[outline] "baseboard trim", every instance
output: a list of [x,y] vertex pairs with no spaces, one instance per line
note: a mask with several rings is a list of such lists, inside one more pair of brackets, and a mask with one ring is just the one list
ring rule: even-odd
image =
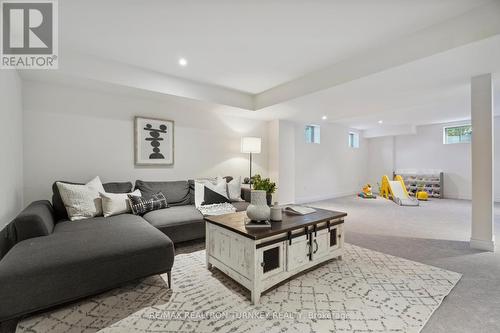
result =
[[484,250],[486,251],[495,252],[495,241],[490,241],[474,239],[471,238],[470,241],[470,247],[474,249]]
[[347,196],[355,195],[356,193],[357,192],[350,191],[348,192],[342,192],[323,195],[312,196],[302,197],[296,198],[295,203],[298,204],[308,203],[313,202],[320,201],[337,198]]

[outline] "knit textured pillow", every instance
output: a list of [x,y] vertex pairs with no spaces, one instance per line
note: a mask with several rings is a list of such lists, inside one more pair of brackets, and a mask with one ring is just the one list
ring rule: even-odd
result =
[[128,197],[130,202],[130,206],[133,214],[138,215],[143,215],[148,212],[160,209],[168,208],[168,204],[166,198],[162,192],[157,193],[148,198],[131,195],[129,193]]

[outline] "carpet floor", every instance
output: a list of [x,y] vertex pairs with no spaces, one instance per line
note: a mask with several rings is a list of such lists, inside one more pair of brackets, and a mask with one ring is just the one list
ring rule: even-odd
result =
[[[388,200],[379,198],[375,200],[363,199],[352,196],[312,203],[309,205],[321,208],[345,211],[349,214],[346,220],[346,241],[356,245],[461,273],[463,277],[428,322],[422,332],[500,332],[500,254],[470,249],[468,242],[470,238],[471,201],[439,199],[421,203],[421,207],[401,207]],[[495,221],[496,239],[500,239],[500,205],[495,205]]]
[[[348,212],[349,216],[346,220],[346,241],[358,246],[420,262],[463,274],[461,279],[428,321],[421,332],[500,332],[500,253],[493,253],[469,249],[471,208],[470,201],[454,200],[435,200],[423,203],[420,207],[400,207],[385,199],[365,200],[353,196],[312,203],[311,206]],[[495,208],[495,222],[496,238],[500,239],[500,208],[498,204]],[[177,248],[177,253],[183,253],[193,245]]]
[[374,333],[381,332],[418,333],[460,278],[461,274],[352,245],[346,243],[344,260],[331,260],[291,279],[263,294],[260,303],[254,306],[250,303],[248,291],[216,269],[206,270],[205,249],[178,254],[172,271],[173,289],[168,289],[165,282],[166,276],[154,276],[73,304],[27,318],[18,324],[17,331],[34,333],[57,332],[108,333],[139,332],[169,332],[198,333],[207,332],[234,333],[238,332],[257,333],[317,333],[322,332],[351,333]]

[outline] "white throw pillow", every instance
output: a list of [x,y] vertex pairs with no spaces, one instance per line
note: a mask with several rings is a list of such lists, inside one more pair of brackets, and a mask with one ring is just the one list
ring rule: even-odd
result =
[[99,177],[96,177],[84,185],[80,185],[68,184],[60,182],[56,183],[60,193],[61,198],[64,204],[70,220],[73,221],[80,220],[102,215],[102,201],[99,194],[101,192],[105,193],[103,186]]
[[232,201],[242,201],[241,194],[241,176],[232,179],[227,185],[228,198]]
[[115,215],[127,213],[131,212],[130,202],[129,201],[128,194],[135,196],[141,196],[140,190],[135,190],[134,192],[128,193],[120,193],[116,194],[114,193],[105,193],[101,192],[100,196],[102,200],[102,208],[104,217],[107,217]]
[[205,181],[199,180],[195,180],[195,191],[194,195],[195,203],[195,207],[200,207],[202,204],[204,200],[204,185]]

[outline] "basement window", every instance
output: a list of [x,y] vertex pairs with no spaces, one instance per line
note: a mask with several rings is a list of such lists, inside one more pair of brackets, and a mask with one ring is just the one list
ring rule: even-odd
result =
[[348,146],[351,148],[359,148],[359,134],[354,132],[349,132],[348,139]]
[[467,143],[471,143],[472,130],[472,126],[469,124],[465,125],[446,127],[443,128],[443,142],[444,144]]
[[305,139],[306,143],[310,143],[319,144],[320,142],[320,126],[316,125],[306,125],[305,130]]

